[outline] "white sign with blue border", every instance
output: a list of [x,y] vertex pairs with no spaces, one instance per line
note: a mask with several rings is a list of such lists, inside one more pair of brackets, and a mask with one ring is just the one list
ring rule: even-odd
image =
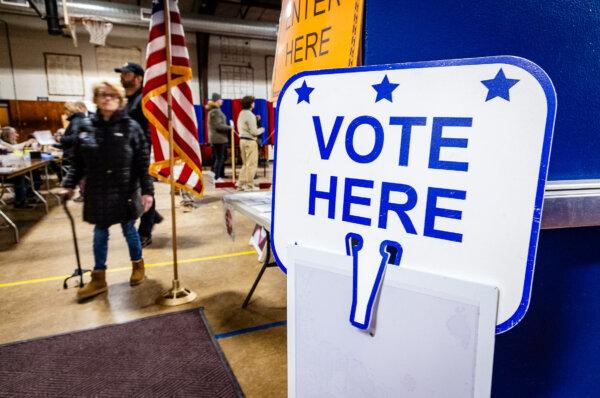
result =
[[529,305],[544,192],[556,107],[556,95],[550,79],[540,67],[525,59],[507,56],[413,63],[303,72],[291,78],[283,88],[278,100],[274,173],[272,235],[275,258],[284,270],[293,264],[286,250],[291,244],[347,254],[353,258],[353,296],[347,307],[351,324],[360,329],[369,329],[378,292],[384,279],[397,277],[394,271],[399,267],[495,286],[499,289],[497,333],[510,329],[522,319]]

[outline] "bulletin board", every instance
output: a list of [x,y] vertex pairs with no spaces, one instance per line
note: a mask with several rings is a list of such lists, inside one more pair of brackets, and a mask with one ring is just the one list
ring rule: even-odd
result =
[[44,53],[46,75],[47,79],[48,95],[81,96],[85,96],[84,87],[82,64],[81,56],[79,55],[52,53]]

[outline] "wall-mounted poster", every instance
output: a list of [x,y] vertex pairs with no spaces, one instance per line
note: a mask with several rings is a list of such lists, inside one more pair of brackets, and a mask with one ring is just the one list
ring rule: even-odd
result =
[[47,77],[48,91],[48,95],[58,95],[81,96],[85,96],[83,77],[81,55],[76,55],[49,53],[44,53],[46,73]]

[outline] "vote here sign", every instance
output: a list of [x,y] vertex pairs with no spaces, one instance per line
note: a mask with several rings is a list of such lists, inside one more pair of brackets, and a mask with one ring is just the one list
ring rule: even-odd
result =
[[494,286],[499,289],[497,332],[508,330],[524,317],[530,298],[541,212],[557,99],[551,81],[540,67],[522,58],[504,56],[305,72],[296,75],[286,83],[279,98],[277,109],[272,235],[276,259],[283,269],[291,264],[286,247],[297,245],[345,254],[353,257],[353,296],[349,305],[350,323],[361,329],[369,328],[372,310],[382,282],[398,266]]

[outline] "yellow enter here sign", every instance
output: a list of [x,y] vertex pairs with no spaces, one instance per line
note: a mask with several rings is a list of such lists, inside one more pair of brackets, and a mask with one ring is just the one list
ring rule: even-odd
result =
[[359,62],[361,46],[363,11],[363,0],[283,0],[280,18],[272,85],[274,100],[278,97],[280,91],[289,77],[301,71],[356,66]]

